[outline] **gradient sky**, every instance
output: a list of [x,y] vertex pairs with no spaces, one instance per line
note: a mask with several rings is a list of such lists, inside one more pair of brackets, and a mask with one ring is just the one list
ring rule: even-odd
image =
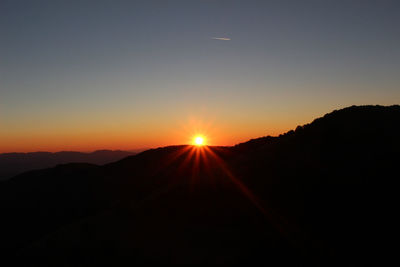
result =
[[400,104],[400,1],[368,0],[328,1],[220,1],[216,0],[102,1],[37,1],[0,0],[0,152],[114,149],[130,149],[188,143],[196,132],[205,134],[212,145],[229,145],[266,135],[277,135],[333,110],[355,104]]

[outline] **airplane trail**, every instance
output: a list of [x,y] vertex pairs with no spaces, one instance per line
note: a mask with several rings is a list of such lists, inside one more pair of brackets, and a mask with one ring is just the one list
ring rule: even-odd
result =
[[232,38],[220,37],[212,37],[212,39],[217,40],[226,41],[230,41],[231,39]]

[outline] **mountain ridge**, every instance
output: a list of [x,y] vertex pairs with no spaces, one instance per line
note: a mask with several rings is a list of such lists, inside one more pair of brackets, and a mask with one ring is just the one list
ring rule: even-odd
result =
[[[395,202],[387,200],[395,182],[393,178],[399,159],[400,107],[365,106],[361,107],[354,106],[333,112],[277,137],[263,137],[231,147],[212,147],[172,146],[149,150],[103,166],[69,165],[20,175],[10,180],[1,192],[1,209],[6,219],[1,222],[6,232],[0,245],[20,253],[33,262],[49,262],[54,265],[67,256],[66,251],[75,251],[70,261],[98,264],[104,262],[120,264],[127,260],[132,263],[235,263],[282,262],[294,264],[331,263],[365,264],[384,256],[390,234],[391,210],[395,210]],[[100,255],[99,250],[108,252]]]
[[90,163],[100,165],[119,160],[130,155],[136,154],[141,151],[132,152],[134,151],[112,150],[98,150],[91,152],[66,151],[52,152],[41,151],[35,152],[18,152],[4,153],[0,154],[0,181],[5,180],[27,171],[53,167],[60,164],[64,164],[74,162],[80,163],[78,162]]

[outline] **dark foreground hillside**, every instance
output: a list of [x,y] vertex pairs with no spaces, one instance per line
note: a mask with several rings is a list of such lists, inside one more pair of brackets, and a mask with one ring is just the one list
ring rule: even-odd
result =
[[330,113],[321,118],[278,137],[264,137],[231,147],[207,147],[175,146],[150,150],[108,165],[69,164],[50,169],[26,173],[1,184],[1,249],[17,264],[48,266],[94,266],[102,264],[116,265],[140,263],[182,263],[263,264],[288,263],[295,265],[324,264],[363,265],[382,261],[396,255],[391,243],[396,226],[393,220],[397,212],[396,189],[400,156],[400,107],[363,106],[348,108]]

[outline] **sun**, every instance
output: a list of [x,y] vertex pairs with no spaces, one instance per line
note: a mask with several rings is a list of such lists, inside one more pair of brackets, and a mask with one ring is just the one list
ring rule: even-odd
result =
[[198,146],[202,146],[205,145],[205,138],[203,136],[197,135],[199,136],[195,136],[193,140],[194,145]]

